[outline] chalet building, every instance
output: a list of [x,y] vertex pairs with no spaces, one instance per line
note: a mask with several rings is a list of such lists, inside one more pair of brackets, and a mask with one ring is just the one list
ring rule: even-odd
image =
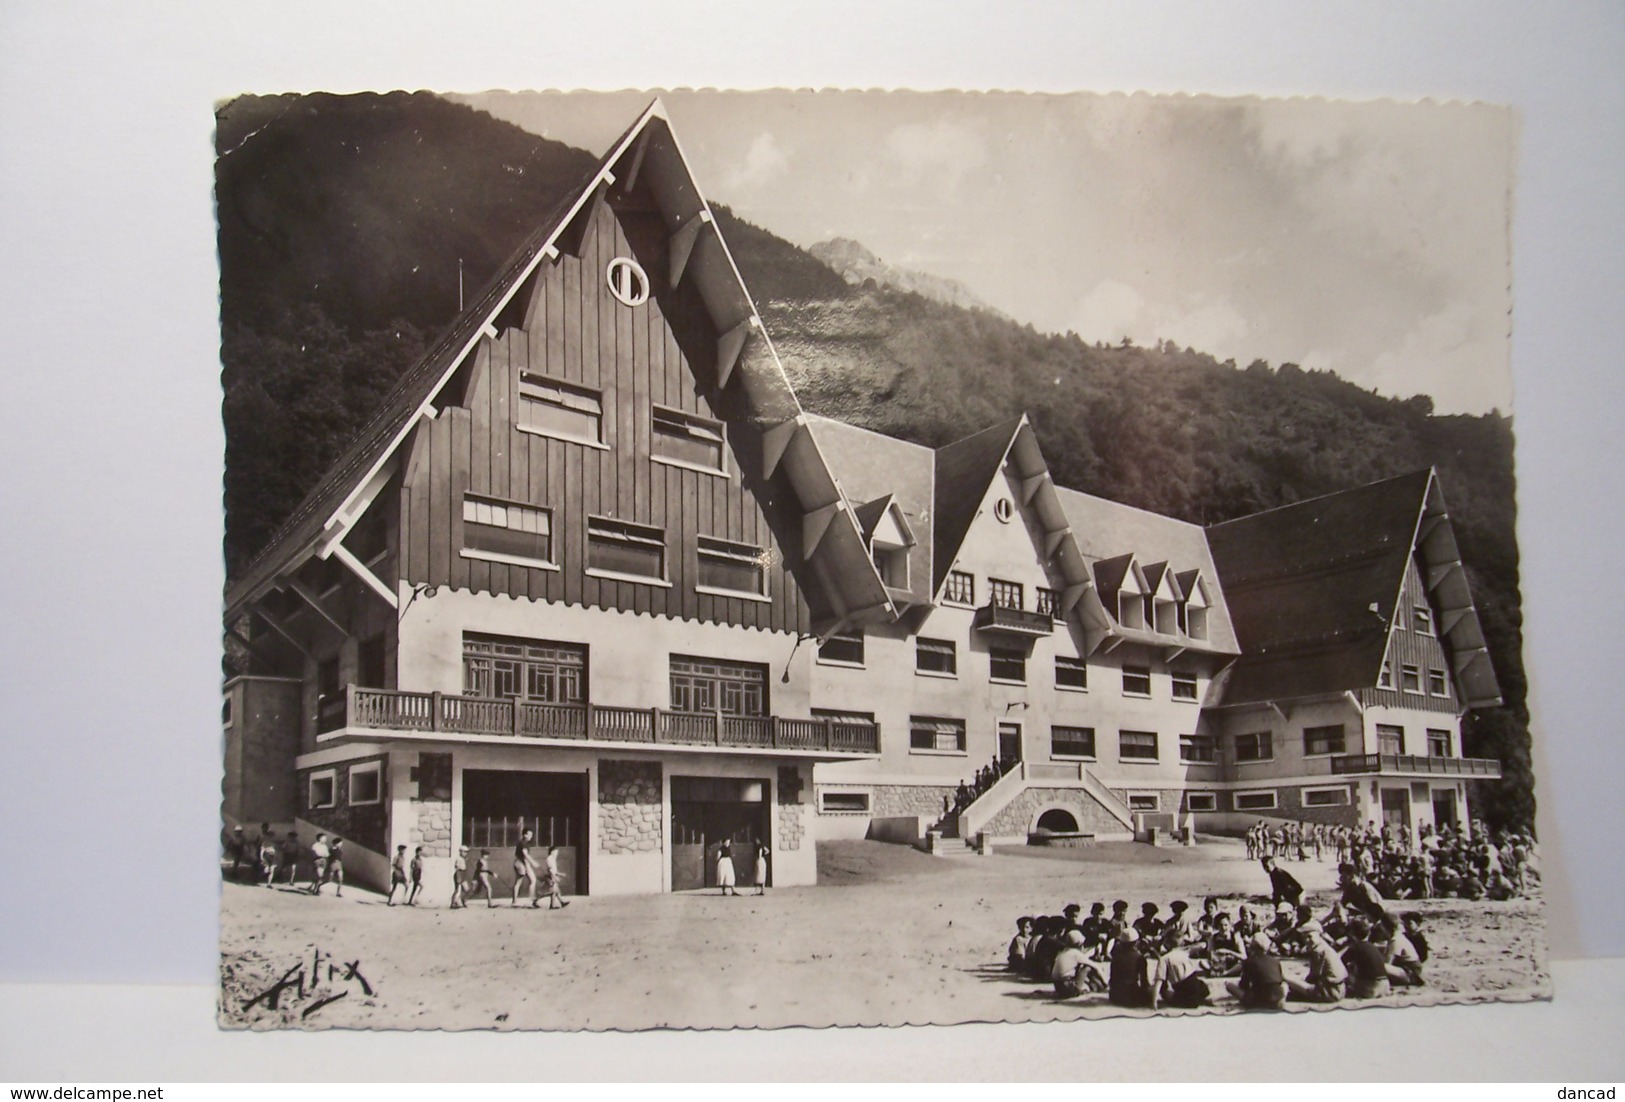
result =
[[[383,885],[395,846],[424,847],[431,900],[443,893],[458,845],[489,849],[503,886],[521,829],[561,848],[570,891],[599,894],[674,891],[714,884],[717,842],[731,838],[744,884],[757,841],[767,844],[772,885],[812,884],[818,838],[918,835],[927,828],[1016,840],[1042,830],[1123,837],[1180,819],[1225,829],[1264,815],[1347,821],[1465,821],[1467,779],[1498,775],[1497,764],[1460,758],[1459,716],[1498,697],[1436,477],[1429,471],[1205,529],[1056,486],[1025,417],[933,450],[809,414],[800,405],[658,101],[651,105],[391,393],[380,412],[226,593],[225,623],[249,670],[226,684],[226,820],[343,835],[352,878]],[[954,788],[996,757],[1004,776],[959,815],[943,815]]]

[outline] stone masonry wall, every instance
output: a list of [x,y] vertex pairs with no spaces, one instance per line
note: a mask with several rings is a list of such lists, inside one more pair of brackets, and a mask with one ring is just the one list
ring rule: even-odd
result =
[[954,791],[954,786],[918,786],[878,785],[873,788],[870,814],[874,817],[917,815],[927,816],[934,821],[944,814],[944,798],[951,798]]
[[412,771],[412,777],[417,783],[417,795],[411,800],[415,816],[409,835],[410,849],[422,846],[426,857],[451,857],[452,820],[451,799],[452,754],[424,752],[419,754],[419,764]]
[[804,812],[803,793],[806,787],[800,768],[796,766],[781,766],[778,770],[776,789],[779,818],[779,849],[785,851],[796,851],[800,849],[802,839],[806,831]]
[[1078,819],[1080,832],[1097,834],[1124,833],[1129,829],[1085,791],[1077,788],[1040,788],[1030,787],[996,814],[984,829],[993,836],[1023,836],[1028,833],[1035,817],[1045,807],[1060,806],[1071,812]]
[[603,759],[599,763],[599,850],[608,853],[657,852],[661,849],[663,832],[662,773],[660,763]]

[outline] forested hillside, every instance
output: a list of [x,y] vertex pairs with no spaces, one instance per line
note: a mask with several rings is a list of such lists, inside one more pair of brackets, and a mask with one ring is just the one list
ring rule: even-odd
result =
[[[942,444],[1022,411],[1031,415],[1056,478],[1068,486],[1204,524],[1432,465],[1438,468],[1508,706],[1474,715],[1468,722],[1468,754],[1501,758],[1508,776],[1479,803],[1497,821],[1532,825],[1533,805],[1521,646],[1511,429],[1507,418],[1435,416],[1427,398],[1385,399],[1326,372],[1256,362],[1243,368],[1187,348],[1089,344],[1072,335],[1043,334],[998,315],[873,286],[852,287],[815,257],[720,208],[717,219],[806,407],[923,443]],[[520,239],[594,165],[594,157],[426,94],[381,97],[283,97],[235,100],[221,109],[218,135],[228,571],[239,570],[316,480],[399,374],[456,312],[459,257],[469,298]]]

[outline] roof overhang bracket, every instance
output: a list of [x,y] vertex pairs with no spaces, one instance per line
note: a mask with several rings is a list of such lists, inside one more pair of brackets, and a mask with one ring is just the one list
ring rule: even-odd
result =
[[1437,513],[1424,518],[1418,530],[1417,543],[1425,541],[1433,532],[1447,521],[1447,515],[1443,513]]
[[290,589],[312,608],[318,617],[342,636],[350,634],[343,624],[329,612],[317,594],[303,581],[291,577],[286,580],[286,587]]
[[1343,696],[1354,709],[1358,713],[1363,715],[1365,710],[1364,704],[1353,691],[1345,690]]
[[802,415],[798,415],[765,431],[763,435],[763,478],[771,478],[777,469],[785,453],[796,434],[805,428],[806,422]]
[[1271,702],[1266,705],[1268,710],[1274,712],[1284,724],[1290,722],[1290,713],[1277,702]]
[[226,632],[227,637],[234,639],[251,653],[269,663],[270,659],[259,644],[249,638],[234,624]]
[[258,615],[268,626],[308,659],[314,661],[314,655],[300,641],[294,634],[285,627],[274,617],[257,604],[251,606],[253,614]]
[[1164,654],[1164,659],[1165,663],[1171,663],[1175,661],[1186,652],[1188,648],[1182,645],[1175,645],[1167,648]]
[[1022,478],[1020,482],[1020,494],[1023,505],[1030,505],[1036,495],[1050,477],[1048,470],[1042,470],[1035,474]]
[[722,334],[718,341],[716,373],[716,384],[719,390],[726,388],[747,340],[753,333],[762,329],[759,317],[753,314]]
[[1064,588],[1061,603],[1061,608],[1064,615],[1070,615],[1092,586],[1091,582],[1082,582],[1068,585]]
[[1428,571],[1427,585],[1428,591],[1436,590],[1443,581],[1456,571],[1462,569],[1462,563],[1458,560],[1451,560],[1450,562],[1430,567]]
[[803,554],[809,560],[817,550],[837,515],[849,508],[843,498],[807,514],[803,517]]
[[1441,610],[1439,614],[1439,626],[1441,634],[1448,635],[1470,614],[1475,610],[1470,606]]
[[1108,654],[1113,652],[1122,644],[1124,640],[1122,636],[1114,634],[1109,634],[1103,641],[1100,649],[1102,654]]
[[331,557],[336,558],[353,573],[370,589],[388,604],[392,608],[399,610],[399,601],[395,592],[380,579],[343,544],[341,537],[330,541],[318,552],[318,557],[325,559]]
[[674,289],[679,285],[702,228],[713,223],[712,213],[707,209],[702,209],[676,230],[671,236],[669,248],[668,277],[670,286]]
[[1049,531],[1045,534],[1044,551],[1044,556],[1046,560],[1054,557],[1060,549],[1069,532],[1065,527]]

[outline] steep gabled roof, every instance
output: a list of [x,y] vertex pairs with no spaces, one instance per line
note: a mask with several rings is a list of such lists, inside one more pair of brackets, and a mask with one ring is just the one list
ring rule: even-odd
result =
[[1433,471],[1425,470],[1210,526],[1206,532],[1243,652],[1225,689],[1225,704],[1256,703],[1375,687],[1412,552],[1419,554],[1429,589],[1446,600],[1451,623],[1441,625],[1464,697],[1474,707],[1500,701]]
[[641,173],[672,236],[672,278],[692,279],[719,336],[716,385],[722,389],[732,381],[743,391],[753,427],[764,432],[765,478],[781,471],[803,511],[803,552],[833,610],[822,629],[898,613],[869,555],[851,505],[831,472],[747,289],[668,122],[663,104],[656,98],[616,141],[576,192],[563,198],[424,357],[409,369],[362,432],[227,593],[227,619],[314,553],[325,557],[360,516],[367,493],[423,415],[432,415],[436,400],[482,337],[495,336],[498,317],[545,259],[556,256],[584,210],[590,213],[623,173],[623,187]]
[[933,576],[933,593],[939,591],[969,531],[988,487],[1001,469],[1018,432],[1025,423],[1025,418],[1017,418],[988,428],[936,450],[933,534],[935,549]]

